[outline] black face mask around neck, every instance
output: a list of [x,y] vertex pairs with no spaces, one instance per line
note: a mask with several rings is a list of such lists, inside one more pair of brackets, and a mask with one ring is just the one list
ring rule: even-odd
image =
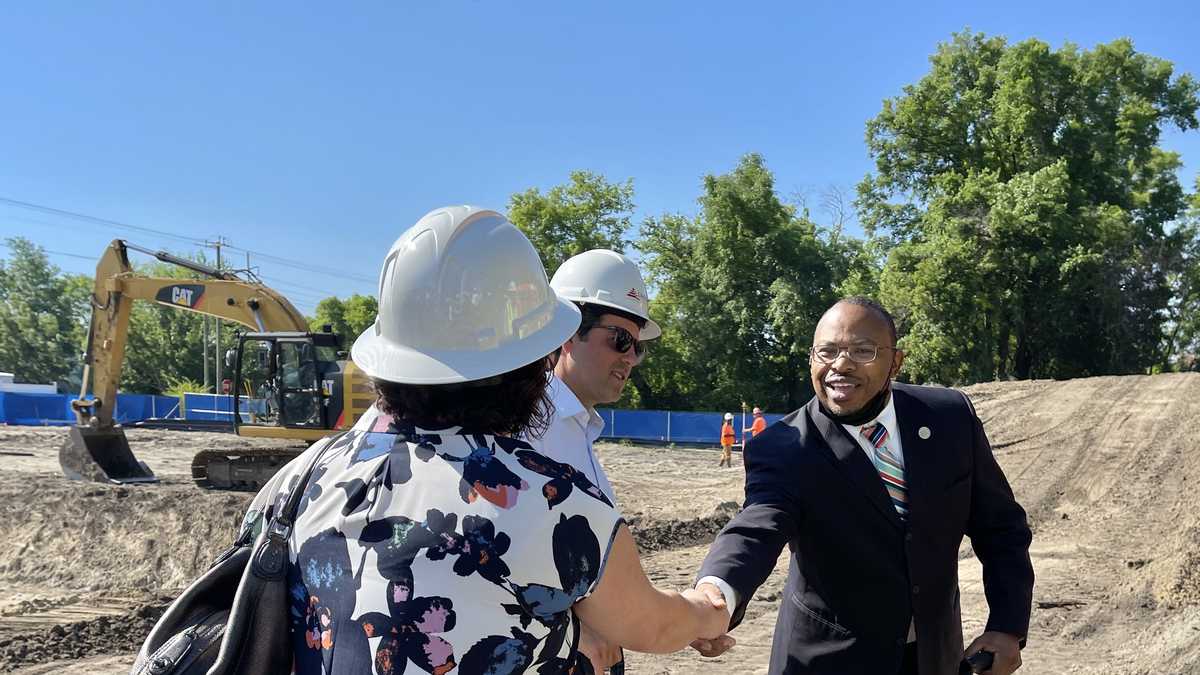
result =
[[863,408],[858,411],[844,415],[835,415],[818,400],[822,412],[831,419],[840,424],[855,426],[860,425],[872,420],[880,414],[887,405],[891,392],[891,381],[889,380],[886,386],[866,404]]

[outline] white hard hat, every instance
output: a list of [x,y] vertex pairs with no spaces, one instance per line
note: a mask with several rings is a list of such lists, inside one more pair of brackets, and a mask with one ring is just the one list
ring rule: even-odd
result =
[[724,416],[724,419],[728,421],[734,419],[734,417],[732,413],[727,412]]
[[594,249],[574,256],[563,263],[555,273],[550,284],[559,296],[572,301],[615,308],[642,318],[647,322],[640,332],[640,339],[649,340],[661,336],[661,329],[649,316],[647,295],[644,282],[635,263],[624,255],[607,249]]
[[531,242],[500,213],[469,206],[454,206],[432,211],[403,233],[391,247],[380,272],[378,314],[375,322],[358,337],[351,350],[354,363],[371,377],[393,382],[425,385],[466,382],[498,375],[531,363],[553,352],[577,330],[581,318],[577,306],[557,297],[549,285],[539,257]]

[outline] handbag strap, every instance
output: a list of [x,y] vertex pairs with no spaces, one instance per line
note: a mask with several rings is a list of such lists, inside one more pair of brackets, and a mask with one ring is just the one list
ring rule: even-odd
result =
[[327,443],[313,456],[301,478],[290,492],[287,502],[282,510],[274,514],[267,529],[269,536],[279,536],[286,542],[298,513],[299,507],[318,462],[329,446],[333,445],[335,439],[347,433],[343,432],[326,439]]

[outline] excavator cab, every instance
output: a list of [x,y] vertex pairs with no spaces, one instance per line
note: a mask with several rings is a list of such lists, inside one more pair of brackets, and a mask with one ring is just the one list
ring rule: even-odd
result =
[[259,428],[271,428],[270,437],[289,437],[304,440],[315,440],[328,435],[329,430],[340,427],[342,411],[341,396],[344,362],[339,362],[340,339],[336,334],[316,332],[275,332],[271,333],[246,333],[239,336],[234,371],[239,394],[234,401],[234,418],[239,436],[257,436]]
[[[239,436],[290,440],[301,446],[321,438],[342,425],[342,378],[347,376],[345,362],[336,361],[340,340],[332,333],[286,331],[238,333],[236,346],[226,358],[233,371],[232,388],[233,422]],[[240,490],[257,490],[300,451],[266,448],[227,451],[204,450],[193,458],[192,479],[201,487]]]

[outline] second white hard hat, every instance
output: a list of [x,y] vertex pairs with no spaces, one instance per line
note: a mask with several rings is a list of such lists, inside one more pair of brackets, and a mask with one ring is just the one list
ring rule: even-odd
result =
[[724,419],[728,421],[734,419],[734,417],[732,413],[728,412],[724,414]]
[[433,210],[401,235],[392,246],[381,269],[379,285],[379,307],[376,321],[359,336],[352,348],[353,362],[371,377],[393,382],[415,384],[447,384],[483,379],[517,369],[553,352],[577,330],[581,314],[575,305],[558,297],[549,285],[540,257],[528,239],[499,213],[466,205]]
[[661,336],[661,329],[650,317],[648,311],[648,300],[644,282],[635,263],[624,255],[607,249],[595,249],[574,256],[563,263],[555,273],[550,283],[559,296],[572,301],[615,308],[644,319],[646,323],[640,332],[640,339],[649,340]]

